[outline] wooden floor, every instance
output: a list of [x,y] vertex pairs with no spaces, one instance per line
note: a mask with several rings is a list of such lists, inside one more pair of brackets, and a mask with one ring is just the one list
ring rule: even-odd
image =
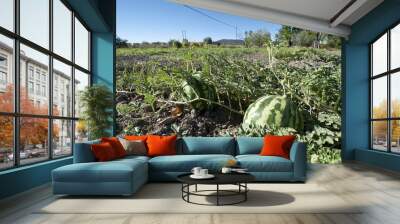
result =
[[400,174],[393,173],[356,163],[347,163],[339,165],[314,165],[310,166],[308,182],[317,183],[349,202],[353,201],[362,202],[367,205],[363,208],[361,213],[353,214],[235,214],[122,214],[34,214],[35,208],[54,200],[48,185],[0,202],[0,223],[13,223],[42,224],[58,223],[111,224],[181,224],[214,224],[227,223],[231,224],[290,223],[302,223],[306,224],[321,223],[359,223],[400,224]]

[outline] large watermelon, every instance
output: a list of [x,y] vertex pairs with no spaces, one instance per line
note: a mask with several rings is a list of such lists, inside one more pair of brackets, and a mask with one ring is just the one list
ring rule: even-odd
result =
[[[186,100],[190,101],[194,100],[198,98],[202,98],[214,101],[216,100],[216,94],[215,89],[205,83],[202,79],[201,74],[198,73],[188,77],[185,81],[182,82],[183,95]],[[191,106],[197,110],[203,110],[207,108],[210,108],[212,105],[204,101],[197,101],[192,103],[191,102]]]
[[245,129],[249,128],[250,126],[255,127],[259,127],[272,126],[277,128],[282,127],[290,127],[295,129],[298,131],[302,131],[304,126],[304,122],[302,114],[296,105],[290,101],[290,99],[285,96],[279,96],[272,95],[268,96],[264,96],[258,99],[248,107],[244,116],[242,127]]

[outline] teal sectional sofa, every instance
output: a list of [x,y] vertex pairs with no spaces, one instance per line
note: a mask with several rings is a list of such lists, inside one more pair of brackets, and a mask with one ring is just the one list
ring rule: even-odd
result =
[[212,172],[217,172],[230,160],[236,160],[241,167],[246,169],[256,177],[256,181],[263,182],[304,182],[306,178],[306,168],[307,164],[305,143],[296,142],[293,144],[290,153],[290,159],[272,156],[259,156],[263,143],[263,137],[184,137],[177,140],[177,155],[152,157],[140,156],[129,156],[121,159],[105,162],[96,162],[89,145],[99,142],[95,141],[75,144],[74,163],[53,170],[52,175],[53,194],[82,195],[132,195],[143,185],[148,182],[176,181],[176,177],[181,174],[190,172],[193,167],[199,166],[208,169]]

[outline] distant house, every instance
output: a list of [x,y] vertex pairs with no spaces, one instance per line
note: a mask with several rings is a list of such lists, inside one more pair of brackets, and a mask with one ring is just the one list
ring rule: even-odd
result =
[[214,41],[213,44],[220,45],[244,45],[244,41],[243,40],[235,39],[220,39],[222,40]]

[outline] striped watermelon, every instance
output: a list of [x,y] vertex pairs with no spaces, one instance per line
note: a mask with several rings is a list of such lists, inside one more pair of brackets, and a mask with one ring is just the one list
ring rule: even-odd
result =
[[[190,101],[198,98],[202,98],[214,101],[216,100],[216,94],[215,89],[205,83],[202,79],[201,74],[198,73],[188,77],[185,81],[182,82],[183,95],[185,99],[185,100]],[[191,103],[191,105],[194,109],[199,110],[203,110],[207,108],[210,108],[212,105],[206,102],[202,101],[196,101],[198,102]]]
[[293,103],[285,96],[276,96],[272,95],[270,96],[264,96],[258,99],[247,108],[243,121],[242,125],[245,130],[250,127],[264,127],[266,126],[279,128],[280,127],[290,127],[295,129],[298,131],[302,131],[304,126],[304,122],[303,117],[297,106]]

